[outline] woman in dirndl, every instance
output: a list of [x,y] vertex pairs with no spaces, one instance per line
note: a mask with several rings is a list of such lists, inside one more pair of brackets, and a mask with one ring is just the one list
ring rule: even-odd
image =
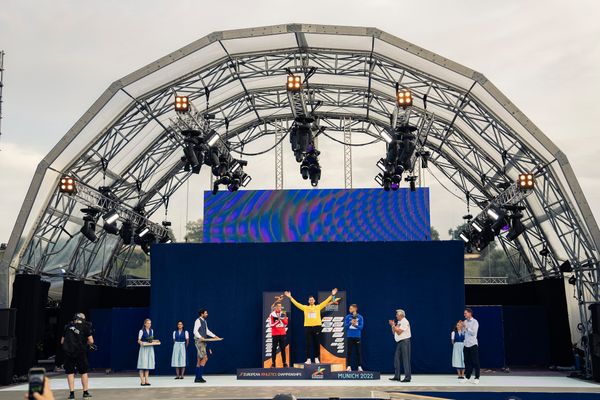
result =
[[138,334],[138,343],[140,346],[138,355],[137,368],[138,369],[141,382],[141,386],[150,386],[149,379],[149,371],[155,369],[155,361],[154,346],[144,344],[147,343],[151,343],[154,339],[154,334],[151,328],[151,319],[145,319],[144,322],[143,327]]
[[451,333],[451,341],[453,345],[452,360],[452,366],[457,369],[458,379],[465,379],[464,372],[465,367],[464,360],[464,351],[463,353],[464,345],[465,333],[462,320],[459,320],[456,324],[454,328]]
[[177,329],[173,333],[173,342],[174,342],[172,355],[171,366],[176,369],[176,375],[175,379],[182,379],[184,378],[186,363],[186,350],[189,344],[189,334],[187,330],[184,330],[184,325],[182,321],[177,321]]

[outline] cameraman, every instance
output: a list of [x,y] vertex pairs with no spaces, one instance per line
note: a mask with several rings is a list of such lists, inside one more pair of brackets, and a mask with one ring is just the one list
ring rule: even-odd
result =
[[92,397],[88,390],[88,371],[89,367],[87,357],[87,352],[88,348],[93,348],[94,344],[94,340],[92,334],[91,324],[87,322],[83,313],[78,313],[70,323],[65,326],[63,337],[61,339],[62,348],[64,353],[64,367],[67,377],[70,393],[68,399],[74,399],[75,370],[81,375],[81,381],[83,389],[83,398],[87,398]]

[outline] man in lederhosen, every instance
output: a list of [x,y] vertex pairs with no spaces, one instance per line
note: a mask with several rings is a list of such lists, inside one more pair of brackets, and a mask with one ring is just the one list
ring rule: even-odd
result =
[[200,309],[198,314],[199,316],[194,325],[194,334],[195,344],[197,351],[197,362],[195,382],[198,383],[205,383],[206,381],[203,377],[204,368],[208,360],[208,353],[210,352],[207,348],[207,344],[204,340],[208,338],[215,338],[219,339],[220,338],[210,331],[207,324],[208,311],[204,309]]

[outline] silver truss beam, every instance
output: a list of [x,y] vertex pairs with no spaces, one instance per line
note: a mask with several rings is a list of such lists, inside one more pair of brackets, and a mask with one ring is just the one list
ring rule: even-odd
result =
[[284,177],[283,154],[283,139],[284,137],[283,128],[284,130],[282,121],[276,121],[275,136],[275,190],[282,190],[284,186]]
[[353,187],[352,182],[352,145],[351,147],[352,134],[351,125],[347,119],[343,119],[342,123],[344,126],[344,186],[346,189],[350,189]]

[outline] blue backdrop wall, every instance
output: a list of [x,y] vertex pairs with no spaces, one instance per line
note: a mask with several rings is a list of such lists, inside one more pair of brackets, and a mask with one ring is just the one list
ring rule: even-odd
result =
[[[199,308],[208,308],[209,329],[226,340],[212,345],[213,353],[206,373],[234,373],[237,368],[251,368],[261,366],[262,292],[289,289],[299,301],[305,302],[309,295],[336,287],[347,291],[349,303],[357,303],[365,321],[363,342],[364,368],[385,372],[393,371],[393,353],[395,344],[387,321],[394,318],[394,309],[405,308],[413,333],[413,371],[418,372],[439,373],[452,371],[449,333],[456,320],[463,316],[464,295],[463,244],[456,241],[429,241],[425,242],[375,242],[192,244],[157,244],[152,249],[151,317],[156,335],[164,344],[156,349],[158,373],[173,373],[170,364],[172,345],[171,336],[177,319],[182,319],[191,332]],[[304,361],[304,341],[301,312],[295,308],[292,312],[290,331],[292,362]],[[195,366],[195,348],[191,343],[188,352],[188,366]]]

